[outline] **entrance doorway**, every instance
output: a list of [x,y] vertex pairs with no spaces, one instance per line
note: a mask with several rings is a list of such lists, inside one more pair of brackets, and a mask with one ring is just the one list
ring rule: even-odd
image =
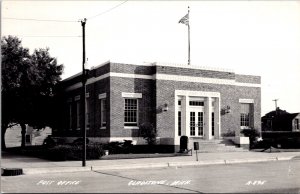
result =
[[202,111],[191,111],[190,114],[190,136],[196,136],[203,137],[204,133],[204,116],[204,112]]

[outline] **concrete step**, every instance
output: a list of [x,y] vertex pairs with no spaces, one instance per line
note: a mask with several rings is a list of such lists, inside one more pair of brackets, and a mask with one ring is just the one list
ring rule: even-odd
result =
[[249,150],[243,148],[237,147],[234,143],[229,140],[222,139],[214,140],[198,140],[194,139],[189,144],[190,147],[193,148],[193,142],[198,142],[199,144],[199,148],[198,152],[202,153],[217,152],[245,152]]

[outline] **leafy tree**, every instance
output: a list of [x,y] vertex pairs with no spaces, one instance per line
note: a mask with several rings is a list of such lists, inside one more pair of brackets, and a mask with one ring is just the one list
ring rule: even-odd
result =
[[60,80],[63,69],[63,65],[58,65],[56,59],[50,56],[48,48],[44,49],[35,49],[31,56],[28,49],[22,47],[21,42],[17,37],[9,36],[7,37],[3,37],[1,41],[2,75],[2,86],[1,90],[2,96],[2,121],[1,125],[2,137],[2,148],[5,149],[5,141],[4,136],[7,128],[15,124],[20,124],[22,131],[22,140],[21,147],[25,146],[26,123],[37,128],[42,128],[46,126],[51,126],[55,120],[53,117],[54,106],[55,102],[55,86]]
[[148,123],[144,123],[142,124],[141,124],[139,128],[140,132],[140,136],[144,138],[147,141],[148,145],[154,145],[156,144],[157,132],[156,128],[152,125],[154,124]]

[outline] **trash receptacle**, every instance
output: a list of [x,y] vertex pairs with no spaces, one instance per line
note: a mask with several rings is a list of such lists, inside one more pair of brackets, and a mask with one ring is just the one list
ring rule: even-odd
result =
[[188,150],[188,137],[186,136],[181,136],[180,141],[180,152],[184,152],[184,151]]
[[199,150],[199,142],[194,142],[194,150]]

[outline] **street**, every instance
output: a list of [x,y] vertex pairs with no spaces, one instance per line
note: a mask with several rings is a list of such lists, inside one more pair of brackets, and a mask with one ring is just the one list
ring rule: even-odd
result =
[[20,192],[25,193],[41,193],[45,192],[50,193],[58,192],[75,193],[155,193],[159,192],[164,193],[199,193],[203,192],[226,193],[246,192],[259,193],[300,193],[300,164],[299,160],[291,160],[289,161],[284,161],[222,165],[212,165],[195,167],[169,168],[159,168],[132,170],[120,170],[81,172],[71,173],[57,173],[33,175],[24,175],[12,177],[1,177],[1,188],[3,193],[16,193]]

